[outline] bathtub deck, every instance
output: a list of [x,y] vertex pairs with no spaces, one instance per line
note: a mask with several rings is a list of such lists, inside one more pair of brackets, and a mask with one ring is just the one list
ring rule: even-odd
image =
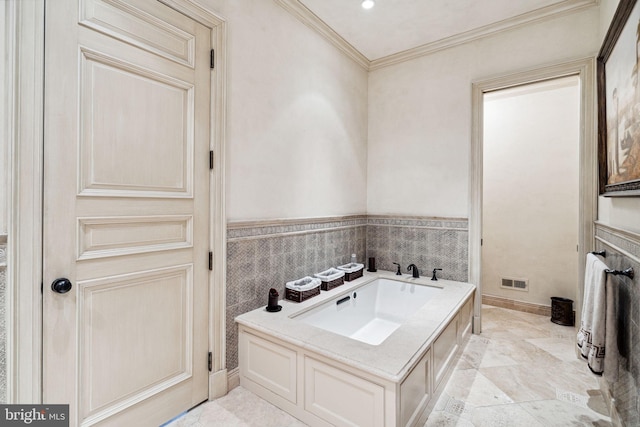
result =
[[399,279],[393,272],[379,271],[375,273],[364,272],[363,277],[347,283],[330,291],[322,291],[320,295],[300,303],[284,300],[278,301],[282,308],[281,312],[271,313],[262,308],[238,316],[235,320],[239,324],[274,337],[278,339],[365,371],[385,379],[396,382],[405,376],[422,351],[430,345],[435,331],[448,323],[476,288],[473,284],[444,280],[433,282],[428,278],[414,279],[405,274],[401,279],[413,283],[428,286],[436,285],[443,288],[443,292],[438,293],[380,344],[375,346],[308,325],[294,317],[321,305],[329,300],[347,295],[355,289],[379,277],[391,279]]

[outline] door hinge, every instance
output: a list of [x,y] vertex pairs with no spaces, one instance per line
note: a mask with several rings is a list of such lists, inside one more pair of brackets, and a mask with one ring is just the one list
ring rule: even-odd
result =
[[210,68],[213,69],[214,69],[215,65],[215,53],[214,49],[211,49],[210,54]]
[[41,282],[41,294],[43,294],[43,282]]
[[208,268],[210,271],[213,270],[213,253],[210,251],[208,254],[209,259],[208,264]]
[[483,239],[481,239],[481,247],[483,244]]
[[213,367],[212,352],[209,352],[208,355],[208,368],[209,372],[211,372]]
[[209,164],[210,170],[213,170],[214,166],[214,154],[213,150],[210,150],[209,160]]

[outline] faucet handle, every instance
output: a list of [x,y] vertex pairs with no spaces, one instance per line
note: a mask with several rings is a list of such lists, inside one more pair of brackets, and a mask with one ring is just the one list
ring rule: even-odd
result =
[[442,268],[434,268],[432,273],[433,273],[431,280],[433,281],[437,281],[438,280],[436,274],[437,271],[442,271]]
[[397,265],[397,270],[396,275],[402,275],[401,271],[401,267],[399,263],[393,262],[393,264]]

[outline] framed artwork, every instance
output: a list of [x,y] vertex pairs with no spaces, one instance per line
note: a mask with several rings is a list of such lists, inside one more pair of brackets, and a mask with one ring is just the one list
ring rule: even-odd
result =
[[607,196],[640,196],[640,4],[635,0],[620,0],[619,4],[598,56],[597,84],[598,88],[598,153],[600,194]]

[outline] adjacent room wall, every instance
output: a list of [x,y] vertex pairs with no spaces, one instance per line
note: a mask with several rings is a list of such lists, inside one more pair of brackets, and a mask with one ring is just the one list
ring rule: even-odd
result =
[[[578,75],[493,92],[484,96],[482,272],[483,294],[548,306],[553,295],[575,300],[578,269],[578,227],[580,112],[580,81]],[[503,277],[528,281],[527,291],[501,287]]]
[[598,8],[594,7],[583,11],[511,30],[399,64],[370,72],[369,80],[369,134],[367,204],[367,214],[389,214],[420,215],[467,218],[469,214],[469,167],[471,132],[471,90],[473,81],[550,64],[594,55],[599,48],[598,29]]
[[227,164],[227,215],[229,221],[283,218],[320,217],[366,213],[367,149],[367,72],[315,32],[272,1],[236,0],[200,0],[202,4],[225,18],[228,23],[228,69]]

